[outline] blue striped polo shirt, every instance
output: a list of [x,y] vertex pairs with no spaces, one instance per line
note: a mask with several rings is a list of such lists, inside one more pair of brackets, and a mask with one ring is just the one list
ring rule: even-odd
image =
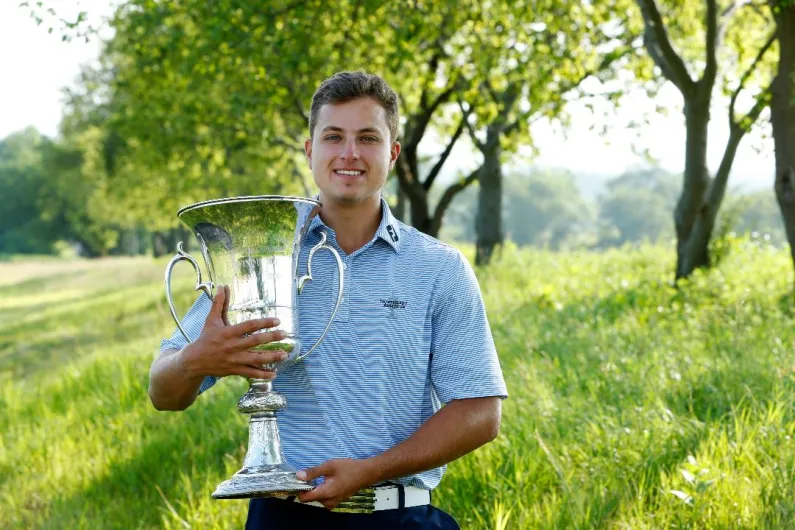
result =
[[[287,398],[287,407],[276,415],[286,460],[298,470],[315,466],[335,457],[361,459],[376,456],[408,438],[445,403],[458,399],[508,395],[476,276],[465,257],[458,250],[397,220],[382,198],[382,219],[373,240],[349,255],[338,247],[334,232],[316,215],[311,223],[299,257],[299,274],[305,274],[308,251],[319,241],[322,230],[342,258],[345,276],[343,301],[328,334],[319,347],[299,363],[283,369],[274,380],[273,388]],[[311,346],[322,333],[337,299],[337,264],[330,252],[318,252],[313,259],[313,281],[307,283],[297,299],[300,335],[305,349]],[[182,324],[191,337],[198,337],[212,302],[202,294],[186,315]],[[393,481],[429,489],[437,487],[445,470],[445,466]],[[161,350],[180,349],[187,343],[177,329],[172,336],[161,343]],[[214,385],[219,378],[207,377],[199,389],[204,392]]]

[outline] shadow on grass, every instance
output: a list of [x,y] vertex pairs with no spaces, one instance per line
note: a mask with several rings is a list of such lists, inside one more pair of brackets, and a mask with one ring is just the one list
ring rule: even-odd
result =
[[[102,477],[92,481],[84,488],[69,497],[55,495],[44,511],[47,520],[40,520],[41,515],[32,512],[21,514],[22,521],[33,523],[36,528],[152,528],[161,526],[162,508],[166,506],[157,490],[158,486],[172,505],[178,506],[192,495],[211,495],[211,490],[184,491],[181,473],[196,474],[197,483],[203,484],[216,475],[219,482],[224,479],[226,455],[239,453],[247,440],[246,428],[223,420],[234,413],[234,399],[230,394],[229,399],[200,400],[187,412],[179,414],[154,412],[145,419],[147,434],[145,441],[127,458],[112,465]],[[241,511],[247,508],[241,501]]]
[[93,273],[90,269],[79,269],[77,270],[61,271],[38,275],[20,282],[2,286],[0,286],[0,296],[4,297],[17,296],[24,296],[33,293],[45,292],[50,290],[57,291],[62,284],[82,276],[87,276]]
[[[156,350],[164,337],[162,330],[171,323],[164,299],[159,292],[139,287],[128,288],[91,293],[64,306],[17,325],[0,328],[0,371],[10,371],[15,378],[25,378],[58,368],[82,355],[106,347],[116,348],[120,342],[154,333],[151,349]],[[119,293],[127,293],[137,304],[133,308],[117,303],[108,303],[107,296],[119,297]],[[190,293],[178,302],[187,307],[194,295]],[[84,305],[77,311],[73,305]],[[127,299],[127,294],[122,294],[121,299]]]

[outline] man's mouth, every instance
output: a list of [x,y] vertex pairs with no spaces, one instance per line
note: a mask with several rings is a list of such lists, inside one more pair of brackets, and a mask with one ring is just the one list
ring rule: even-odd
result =
[[337,169],[339,170],[334,170],[335,173],[340,175],[347,176],[358,176],[363,174],[364,172],[360,170],[347,170]]

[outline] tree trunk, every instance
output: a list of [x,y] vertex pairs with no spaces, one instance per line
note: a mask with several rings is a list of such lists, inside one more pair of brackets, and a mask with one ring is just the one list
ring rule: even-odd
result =
[[676,279],[689,276],[696,268],[708,266],[709,262],[708,247],[708,238],[704,241],[703,237],[696,237],[691,244],[691,235],[698,216],[702,213],[710,183],[710,179],[707,167],[707,154],[708,126],[710,118],[709,109],[711,98],[711,87],[699,85],[698,91],[692,98],[685,100],[686,140],[686,152],[685,167],[682,191],[674,213],[677,242],[677,258]]
[[776,176],[774,187],[790,247],[791,256],[795,267],[795,4],[780,1],[771,3],[775,8],[777,3],[779,11],[774,10],[779,46],[778,72],[772,86],[771,109],[772,134],[774,139]]
[[696,268],[710,265],[710,258],[708,251],[718,212],[724,198],[728,179],[738,147],[745,133],[743,129],[736,125],[732,125],[729,138],[719,170],[709,186],[709,190],[702,206],[699,211],[688,239],[683,257],[683,265],[681,269],[685,272],[685,276],[691,274]]
[[476,219],[476,265],[485,265],[489,263],[495,248],[503,243],[502,222],[502,176],[500,160],[501,148],[498,141],[487,142],[487,148],[483,150],[484,160],[479,172],[478,179],[480,186]]
[[165,238],[161,232],[152,232],[152,242],[153,256],[157,258],[162,256],[169,252]]
[[410,224],[410,220],[406,220],[406,214],[407,210],[406,206],[408,201],[406,194],[400,186],[398,182],[397,189],[396,198],[396,202],[395,206],[392,210],[393,215],[400,221],[405,223]]
[[418,230],[433,237],[438,237],[438,226],[433,222],[435,217],[431,214],[428,201],[429,197],[428,191],[419,180],[419,170],[416,153],[408,152],[403,160],[399,159],[396,170],[399,179],[400,189],[405,198],[410,199],[409,206],[411,225]]
[[417,193],[412,199],[410,203],[410,209],[411,223],[416,229],[433,237],[437,237],[438,233],[432,233],[431,224],[432,226],[432,218],[429,212],[427,192],[423,189],[421,193]]

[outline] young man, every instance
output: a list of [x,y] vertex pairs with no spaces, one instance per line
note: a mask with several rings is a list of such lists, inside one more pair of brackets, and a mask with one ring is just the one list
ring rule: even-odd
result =
[[[346,266],[343,301],[326,339],[313,353],[275,378],[273,387],[287,398],[289,405],[277,419],[287,461],[299,470],[298,478],[320,484],[292,499],[251,499],[247,529],[459,528],[452,518],[430,504],[430,491],[439,484],[447,463],[496,438],[500,425],[501,401],[507,394],[477,281],[466,259],[456,250],[396,220],[380,192],[400,153],[397,95],[380,77],[359,72],[341,72],[321,83],[312,100],[306,155],[320,193],[321,213],[312,220],[300,258],[298,270],[305,270],[308,249],[316,244],[324,230]],[[278,354],[249,352],[241,326],[224,326],[221,315],[224,295],[221,289],[213,304],[201,297],[185,318],[185,326],[201,336],[188,346],[177,331],[161,345],[161,354],[151,367],[149,394],[156,409],[184,410],[220,376],[274,377],[256,366],[275,360]],[[312,281],[301,296],[300,329],[309,345],[321,334],[336,292]],[[371,486],[394,493],[392,502],[381,502],[373,514],[351,514],[328,511],[360,490]],[[319,276],[334,277],[336,266],[327,253],[319,253],[312,263]],[[278,330],[257,334],[262,343],[281,339]],[[269,318],[251,325],[263,329],[275,326]]]

